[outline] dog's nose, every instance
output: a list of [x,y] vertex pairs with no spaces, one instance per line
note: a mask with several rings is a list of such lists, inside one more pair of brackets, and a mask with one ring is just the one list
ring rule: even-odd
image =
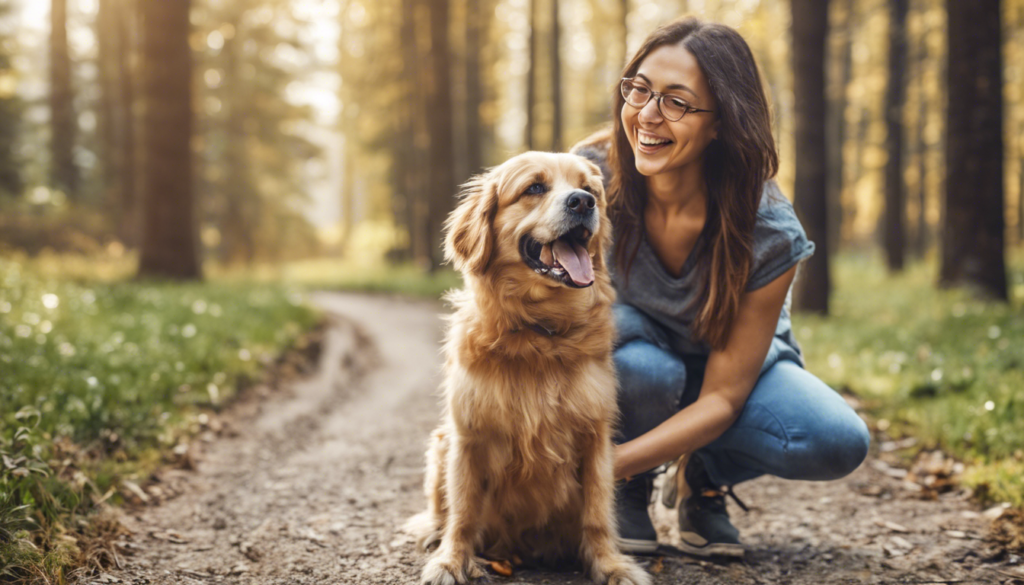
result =
[[573,213],[584,214],[594,209],[596,205],[596,198],[591,194],[581,190],[577,190],[569,194],[567,201],[567,206]]

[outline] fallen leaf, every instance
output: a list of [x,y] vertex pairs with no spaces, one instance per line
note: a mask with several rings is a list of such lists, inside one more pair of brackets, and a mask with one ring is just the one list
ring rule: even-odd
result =
[[496,573],[508,577],[512,576],[513,572],[512,566],[510,562],[506,560],[502,560],[500,561],[490,561],[489,564],[490,568]]

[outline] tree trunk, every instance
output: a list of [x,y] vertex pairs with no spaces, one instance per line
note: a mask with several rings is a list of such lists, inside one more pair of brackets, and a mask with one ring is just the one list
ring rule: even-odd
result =
[[940,284],[944,286],[967,285],[983,296],[1003,300],[1008,298],[1004,251],[1003,120],[1000,0],[946,0],[949,22],[957,24],[948,28],[948,59],[947,82],[949,94],[947,121],[946,163],[947,167],[945,228],[943,236]]
[[224,202],[224,212],[221,218],[221,258],[227,265],[250,264],[256,255],[255,233],[259,213],[252,208],[259,206],[259,194],[254,192],[246,139],[246,111],[241,102],[253,94],[252,85],[242,73],[244,60],[243,52],[246,41],[242,26],[242,9],[232,11],[225,21],[237,32],[232,38],[225,40],[221,51],[224,56],[224,88],[223,111],[226,139],[221,160],[216,162],[221,168],[223,179],[219,189]]
[[853,33],[855,25],[853,0],[841,0],[844,21],[836,39],[830,44],[832,49],[838,48],[838,55],[829,55],[833,66],[834,78],[831,82],[832,89],[827,109],[827,126],[826,131],[828,148],[827,157],[827,179],[829,249],[837,249],[840,243],[843,210],[842,199],[844,179],[843,147],[846,136],[846,127],[847,91],[852,71],[852,59]]
[[906,93],[905,81],[906,57],[906,21],[910,0],[891,0],[890,5],[889,48],[889,75],[885,107],[887,129],[886,148],[888,155],[885,171],[885,182],[884,245],[889,271],[901,271],[904,265],[906,200],[903,173],[903,110]]
[[429,0],[430,51],[429,62],[430,82],[428,86],[427,106],[429,114],[428,123],[430,141],[429,158],[429,233],[431,245],[431,270],[436,269],[444,259],[441,245],[443,224],[454,203],[456,187],[454,177],[453,142],[453,113],[449,67],[450,55],[448,42],[449,26],[449,8],[447,0]]
[[465,29],[465,66],[466,122],[465,126],[466,140],[466,165],[470,175],[479,173],[483,167],[482,128],[480,113],[482,104],[481,59],[480,55],[483,48],[483,20],[489,6],[480,7],[483,0],[466,0]]
[[552,31],[551,36],[552,42],[551,53],[552,57],[551,78],[551,86],[553,106],[552,135],[552,141],[551,148],[552,152],[560,152],[562,147],[562,128],[563,122],[561,80],[561,53],[560,48],[561,30],[559,14],[559,0],[551,0],[551,23]]
[[795,205],[809,239],[816,243],[817,251],[806,263],[796,290],[795,305],[797,309],[827,315],[829,311],[829,296],[830,290],[826,169],[825,111],[826,107],[824,68],[825,43],[828,25],[828,0],[791,0],[793,38],[795,147],[796,171],[794,190]]
[[200,278],[200,269],[196,252],[195,224],[193,210],[192,156],[190,142],[193,124],[192,107],[192,63],[188,39],[190,30],[189,15],[191,0],[178,0],[170,2],[148,0],[141,2],[143,65],[140,69],[141,87],[144,110],[142,117],[142,169],[141,186],[144,198],[144,227],[138,276],[184,279]]
[[[917,228],[911,246],[914,255],[918,258],[923,258],[927,251],[929,243],[929,228],[927,218],[927,174],[928,168],[927,161],[929,150],[925,137],[928,113],[928,103],[924,73],[929,63],[927,40],[929,29],[925,28],[917,42],[916,71],[917,80],[918,110],[914,141],[917,152],[917,172],[918,180],[916,198],[918,206]],[[927,5],[919,0],[919,8],[923,13]]]
[[[354,77],[354,60],[349,56],[346,44],[348,35],[353,34],[347,15],[351,2],[345,2],[340,12],[341,18],[339,41],[339,72],[342,82],[343,93],[342,100],[343,108],[340,115],[340,130],[344,140],[341,165],[342,177],[339,205],[341,235],[340,248],[347,255],[355,225],[354,218],[355,180],[354,182],[357,134],[354,122],[353,112],[356,101],[352,89],[357,83]],[[407,98],[398,102],[397,107],[407,103]],[[400,120],[404,120],[403,113],[395,115]],[[410,18],[414,17],[415,12],[411,12]],[[406,42],[403,36],[402,43]]]
[[119,101],[121,108],[119,119],[117,143],[119,144],[117,167],[119,174],[120,213],[118,223],[118,232],[120,239],[132,248],[141,244],[141,206],[138,191],[138,160],[136,150],[138,126],[136,122],[135,60],[138,55],[137,33],[139,21],[137,4],[136,0],[119,0],[116,14],[118,30],[117,38],[119,42],[117,56]]
[[123,106],[119,103],[118,72],[118,55],[120,51],[117,22],[117,0],[99,0],[95,26],[97,42],[97,63],[99,94],[98,105],[99,121],[98,136],[102,182],[103,206],[110,217],[117,217],[120,213],[121,197],[119,191],[119,150],[117,126],[119,112],[123,111]]
[[77,121],[74,110],[71,76],[71,66],[68,48],[66,25],[66,0],[51,0],[50,73],[51,90],[49,99],[51,116],[51,183],[54,188],[62,190],[71,201],[78,201],[79,178],[73,155],[76,138]]
[[621,29],[620,46],[621,61],[619,66],[619,70],[623,70],[631,56],[628,51],[628,37],[629,29],[628,20],[630,12],[630,0],[620,0]]
[[526,104],[526,125],[524,129],[524,146],[526,150],[534,150],[534,126],[536,122],[534,108],[536,101],[536,72],[538,45],[539,41],[537,29],[538,25],[538,0],[530,0],[529,61],[527,75]]
[[401,41],[403,57],[404,91],[408,129],[412,138],[403,151],[408,163],[403,171],[406,197],[405,217],[410,241],[410,251],[415,264],[428,268],[432,265],[432,243],[429,224],[430,194],[428,170],[429,166],[428,153],[431,143],[427,121],[427,109],[421,92],[429,80],[426,71],[428,61],[421,51],[421,40],[429,19],[421,0],[402,0]]

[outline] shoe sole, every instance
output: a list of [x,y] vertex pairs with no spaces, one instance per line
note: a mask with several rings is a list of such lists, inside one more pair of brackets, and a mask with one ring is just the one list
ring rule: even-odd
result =
[[659,544],[657,541],[622,538],[620,537],[617,542],[621,552],[629,554],[652,554],[657,551]]
[[745,556],[746,547],[742,544],[738,543],[707,543],[703,545],[694,545],[681,538],[679,546],[679,549],[689,554],[702,557],[721,556],[740,558]]

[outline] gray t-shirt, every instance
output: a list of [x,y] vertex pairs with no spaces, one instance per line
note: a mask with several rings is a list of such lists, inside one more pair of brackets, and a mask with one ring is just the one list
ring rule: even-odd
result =
[[[698,309],[689,306],[702,283],[694,267],[701,250],[699,242],[685,262],[678,279],[667,272],[645,238],[642,238],[627,279],[615,267],[616,250],[614,246],[607,260],[618,296],[618,302],[632,305],[647,315],[667,332],[671,348],[679,355],[692,354],[707,356],[711,347],[692,338],[691,329]],[[768,284],[814,252],[814,244],[808,240],[791,204],[781,193],[773,180],[765,184],[754,227],[752,264],[746,287],[747,292],[756,290]],[[801,350],[793,335],[790,314],[790,293],[786,299],[769,352],[761,369],[762,373],[780,360],[789,360],[803,365]],[[575,151],[599,165],[605,174],[606,186],[609,174],[604,153],[590,146]]]

